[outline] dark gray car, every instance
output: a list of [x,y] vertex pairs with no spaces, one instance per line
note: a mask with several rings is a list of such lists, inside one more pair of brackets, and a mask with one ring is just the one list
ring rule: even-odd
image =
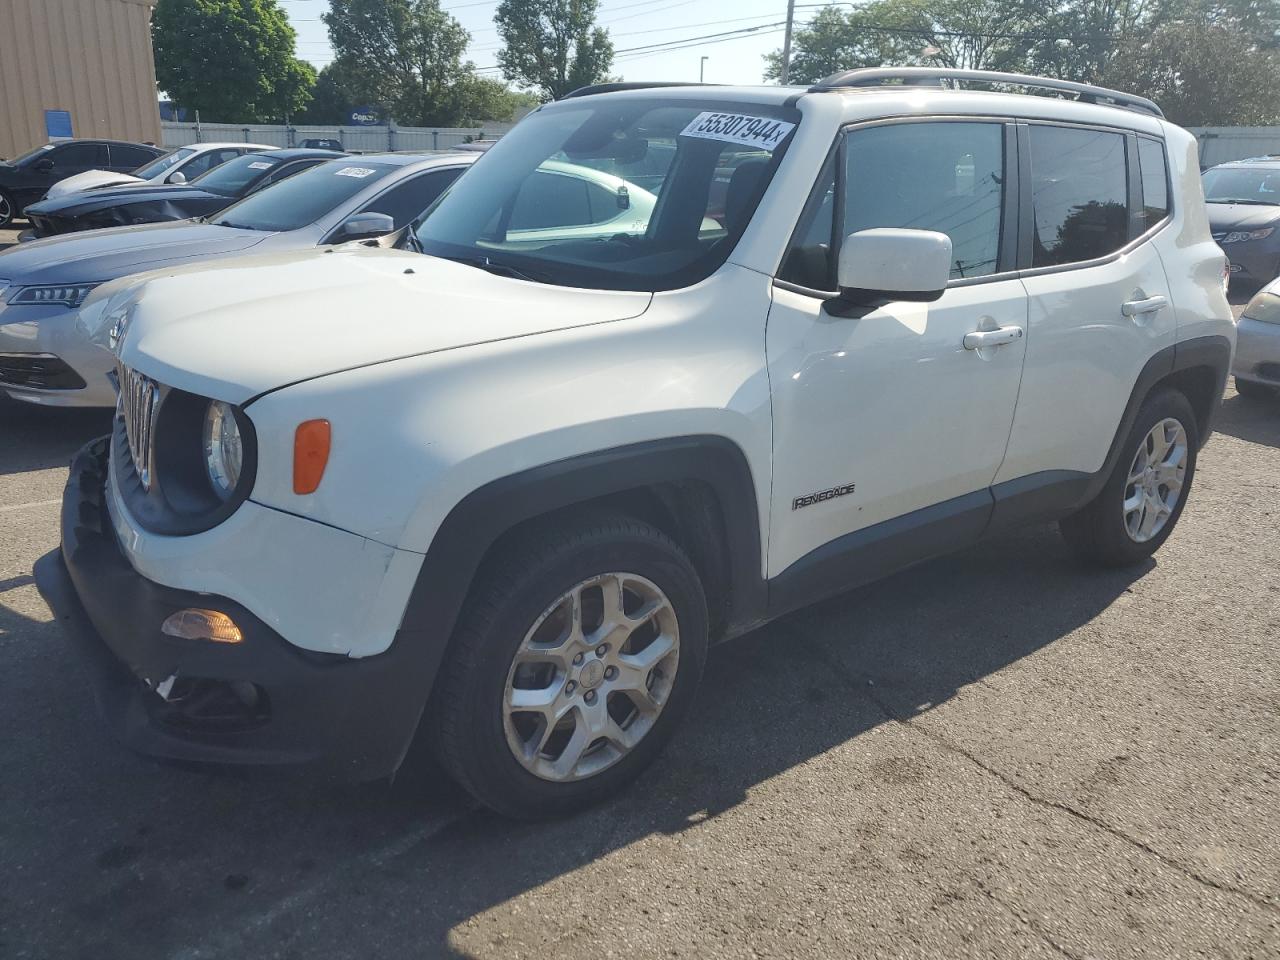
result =
[[1267,157],[1233,162],[1213,167],[1203,174],[1204,190],[1212,235],[1229,258],[1232,281],[1258,288],[1280,275],[1280,157]]
[[444,151],[431,154],[388,154],[338,159],[319,165],[252,195],[204,222],[185,221],[93,230],[33,241],[0,253],[0,390],[25,401],[60,406],[114,406],[116,394],[109,380],[111,358],[102,347],[92,342],[79,316],[92,308],[91,291],[106,282],[150,270],[231,256],[293,250],[369,237],[405,226],[423,212],[479,155]]

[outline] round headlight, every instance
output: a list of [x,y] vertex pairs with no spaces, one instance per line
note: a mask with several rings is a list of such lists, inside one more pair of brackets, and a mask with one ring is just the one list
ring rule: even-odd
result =
[[243,462],[243,443],[233,408],[225,402],[214,401],[209,404],[205,419],[203,432],[205,461],[209,480],[215,492],[224,500],[231,496],[239,481]]

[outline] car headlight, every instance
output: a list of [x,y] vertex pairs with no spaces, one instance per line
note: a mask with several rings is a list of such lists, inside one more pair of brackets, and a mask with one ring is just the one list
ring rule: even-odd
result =
[[228,403],[213,400],[209,405],[205,417],[203,435],[203,445],[206,470],[211,485],[220,498],[226,500],[235,490],[239,482],[244,458],[244,446],[234,410]]
[[1219,243],[1233,243],[1254,240],[1260,240],[1269,237],[1274,231],[1276,227],[1268,227],[1250,231],[1237,231],[1228,233]]
[[98,283],[87,284],[41,285],[18,287],[10,295],[8,301],[9,305],[60,305],[72,308],[80,306]]
[[1267,292],[1261,292],[1254,296],[1243,312],[1242,317],[1262,322],[1280,324],[1280,295]]

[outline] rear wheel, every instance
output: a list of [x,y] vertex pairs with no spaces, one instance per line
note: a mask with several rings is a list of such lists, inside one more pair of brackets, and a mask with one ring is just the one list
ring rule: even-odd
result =
[[464,614],[432,700],[432,728],[438,753],[453,776],[480,801],[505,815],[528,819],[564,815],[600,800],[632,781],[656,756],[692,703],[705,660],[707,641],[706,603],[696,570],[680,548],[656,528],[628,517],[610,515],[529,537],[489,568]]
[[5,191],[0,191],[0,229],[7,228],[12,222],[16,215],[16,207],[12,198]]
[[1235,385],[1237,392],[1246,399],[1261,400],[1274,399],[1277,395],[1276,391],[1269,385],[1253,381],[1236,378]]
[[1123,453],[1099,494],[1079,512],[1060,521],[1061,532],[1072,549],[1084,559],[1107,566],[1129,565],[1150,557],[1170,536],[1183,510],[1194,476],[1198,446],[1198,431],[1193,409],[1184,395],[1172,389],[1159,389],[1143,403],[1123,447]]

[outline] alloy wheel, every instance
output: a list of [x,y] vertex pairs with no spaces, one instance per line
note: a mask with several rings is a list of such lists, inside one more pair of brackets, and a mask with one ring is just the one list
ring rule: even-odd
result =
[[1165,418],[1153,426],[1139,446],[1130,467],[1126,481],[1123,511],[1126,530],[1133,542],[1145,543],[1158,535],[1168,523],[1181,497],[1185,480],[1188,455],[1188,442],[1186,430],[1176,418]]
[[621,760],[650,732],[670,697],[679,663],[679,625],[672,603],[655,583],[636,574],[613,572],[580,582],[550,605],[527,632],[512,662],[504,692],[503,719],[508,746],[522,767],[541,779],[559,782],[577,781],[596,775]]
[[13,209],[11,203],[4,194],[0,194],[0,225],[9,223],[13,215]]

